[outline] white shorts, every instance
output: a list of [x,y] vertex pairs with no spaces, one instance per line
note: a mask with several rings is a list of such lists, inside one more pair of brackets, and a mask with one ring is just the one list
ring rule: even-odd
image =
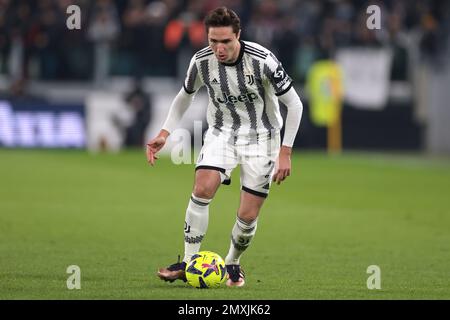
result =
[[239,164],[241,165],[240,182],[242,190],[261,197],[267,197],[270,187],[275,168],[275,164],[279,154],[280,146],[280,136],[279,131],[270,138],[269,135],[260,135],[256,143],[256,138],[251,142],[245,137],[239,137],[236,142],[234,137],[220,132],[215,129],[208,129],[204,139],[204,143],[199,155],[196,166],[196,170],[201,169],[210,169],[219,171],[221,176],[221,180],[223,184],[230,184],[231,171]]

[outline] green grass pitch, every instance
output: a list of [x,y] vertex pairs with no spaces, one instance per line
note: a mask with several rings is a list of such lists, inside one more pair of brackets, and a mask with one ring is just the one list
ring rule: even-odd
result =
[[[183,251],[183,231],[185,210],[193,184],[193,165],[174,165],[168,157],[159,159],[155,168],[148,166],[143,151],[129,151],[116,155],[93,155],[79,151],[4,150],[0,151],[0,299],[304,299],[450,299],[450,161],[430,159],[415,155],[398,155],[375,153],[345,153],[340,156],[328,156],[323,153],[303,152],[293,155],[293,174],[280,186],[274,185],[261,213],[256,236],[241,261],[248,278],[245,288],[228,288],[224,286],[215,290],[202,290],[191,288],[181,282],[165,283],[156,278],[157,268],[174,262]],[[233,173],[232,186],[222,186],[210,207],[209,229],[201,249],[215,251],[224,257],[227,252],[239,199],[239,170]],[[81,269],[81,290],[68,290],[66,267],[77,264]],[[366,285],[369,275],[366,268],[375,264],[381,269],[381,289],[369,290]]]

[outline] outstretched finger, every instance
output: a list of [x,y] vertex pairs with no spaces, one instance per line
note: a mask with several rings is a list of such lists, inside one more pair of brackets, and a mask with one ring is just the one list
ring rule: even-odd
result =
[[275,181],[278,186],[280,183],[281,175],[281,171],[278,171],[276,177]]
[[279,170],[277,170],[274,174],[272,178],[272,182],[273,182],[277,181],[277,177],[279,173]]
[[155,164],[155,160],[158,159],[158,158],[155,153],[155,152],[150,149],[148,151],[148,162],[153,166]]
[[152,163],[153,161],[153,156],[154,154],[152,150],[148,144],[147,147],[147,153],[146,151],[147,157],[147,162]]
[[280,185],[282,181],[284,181],[286,177],[286,172],[284,170],[280,170],[277,180],[277,184]]
[[154,156],[154,154],[150,151],[149,163],[153,166],[155,161]]
[[277,183],[276,181],[277,185],[281,185],[280,184],[282,180],[282,174],[280,173],[277,178]]

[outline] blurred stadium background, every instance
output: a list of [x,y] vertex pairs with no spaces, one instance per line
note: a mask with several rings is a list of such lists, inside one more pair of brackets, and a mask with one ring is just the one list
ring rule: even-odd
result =
[[[340,0],[319,1],[305,0],[260,1],[142,0],[0,0],[0,256],[0,298],[222,298],[226,299],[377,298],[450,298],[449,206],[450,155],[450,2],[434,0],[390,1]],[[233,9],[242,17],[242,39],[257,42],[273,51],[293,79],[305,107],[293,158],[293,175],[280,189],[274,187],[263,213],[255,245],[244,259],[249,270],[249,286],[241,292],[220,290],[213,294],[183,290],[184,286],[161,283],[153,275],[155,269],[174,260],[182,247],[183,216],[192,182],[193,165],[175,166],[165,157],[153,169],[147,168],[143,147],[146,140],[158,132],[174,96],[181,87],[190,56],[208,44],[202,22],[206,12],[223,4]],[[209,235],[204,248],[226,254],[238,193],[235,185],[221,190],[213,204]],[[207,100],[206,91],[200,91],[180,126],[192,131],[196,120],[203,121]],[[65,286],[65,268],[73,263],[82,266],[84,291],[70,293]],[[374,293],[365,287],[366,267],[374,263],[382,266],[382,292]],[[81,29],[68,30],[66,8],[74,4],[81,8]],[[381,29],[368,30],[369,5],[377,5],[381,10]],[[324,152],[331,146],[331,152],[342,153],[337,158]],[[293,266],[290,273],[278,272],[284,266]]]
[[[306,148],[322,148],[327,145],[326,130],[319,118],[312,117],[312,96],[334,95],[333,90],[321,87],[310,93],[306,88],[315,81],[310,68],[317,62],[329,59],[343,67],[343,75],[335,86],[344,86],[342,122],[343,149],[410,150],[443,153],[450,153],[449,108],[449,29],[449,4],[445,1],[337,1],[238,1],[177,1],[119,0],[77,1],[61,0],[17,1],[1,0],[0,5],[0,87],[2,95],[0,146],[41,147],[64,146],[95,149],[99,145],[115,150],[125,146],[142,144],[141,133],[145,127],[148,136],[158,131],[173,97],[181,85],[189,59],[199,49],[207,45],[202,20],[208,10],[226,3],[242,17],[243,39],[258,42],[274,51],[293,79],[305,105],[305,112],[296,146]],[[81,30],[68,30],[66,22],[70,15],[65,12],[72,3],[81,8]],[[369,15],[365,10],[375,3],[381,10],[381,30],[369,30],[366,25]],[[200,103],[190,110],[188,118],[202,120],[205,97],[199,94]],[[58,143],[49,128],[52,124],[61,130],[67,141]],[[70,112],[61,126],[51,117],[65,108]],[[182,126],[192,126],[192,121],[185,121]],[[78,137],[69,133],[80,130]]]

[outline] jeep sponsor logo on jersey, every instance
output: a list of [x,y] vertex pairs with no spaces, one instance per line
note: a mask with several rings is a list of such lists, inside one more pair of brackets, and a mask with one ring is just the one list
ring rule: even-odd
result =
[[234,104],[238,102],[244,102],[242,103],[250,102],[250,103],[257,99],[258,99],[258,95],[256,93],[250,92],[248,93],[239,95],[239,96],[230,95],[226,95],[224,92],[222,97],[217,97],[216,100],[220,103],[229,103]]

